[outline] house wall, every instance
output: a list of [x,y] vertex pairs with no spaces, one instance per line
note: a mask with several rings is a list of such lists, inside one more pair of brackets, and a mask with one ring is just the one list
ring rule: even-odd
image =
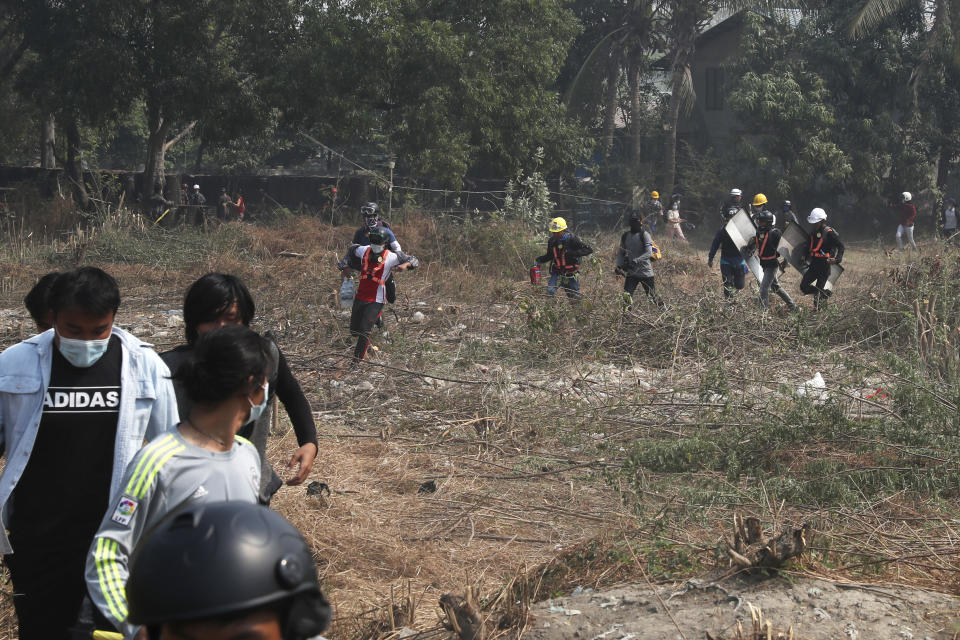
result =
[[[734,136],[740,124],[725,101],[721,110],[707,109],[708,96],[711,89],[708,85],[709,70],[718,70],[736,53],[739,47],[741,32],[739,21],[734,20],[737,24],[728,26],[720,25],[711,31],[708,38],[698,44],[691,63],[691,73],[697,98],[696,104],[690,116],[681,119],[678,130],[679,136],[697,147],[722,146]],[[729,71],[723,69],[723,79],[726,83],[730,77]],[[725,95],[727,90],[720,88],[721,94]]]

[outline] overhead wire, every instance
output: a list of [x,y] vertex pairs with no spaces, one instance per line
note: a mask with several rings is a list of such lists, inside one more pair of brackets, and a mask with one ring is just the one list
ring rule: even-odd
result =
[[[329,153],[343,160],[364,173],[372,176],[388,187],[392,186],[390,180],[372,169],[367,168],[338,151],[318,140],[306,132],[299,130],[300,135]],[[393,184],[392,189],[397,190],[428,193],[439,193],[453,195],[491,195],[506,194],[507,190],[485,190],[481,191],[467,190],[440,189]],[[547,190],[550,195],[586,201],[625,206],[630,206],[627,202],[618,201],[559,191]]]

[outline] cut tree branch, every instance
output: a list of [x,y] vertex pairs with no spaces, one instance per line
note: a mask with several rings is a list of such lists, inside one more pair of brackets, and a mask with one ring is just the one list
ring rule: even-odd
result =
[[195,127],[198,122],[199,121],[195,120],[192,122],[173,138],[169,142],[164,143],[163,148],[164,153],[168,150],[178,142],[188,133]]

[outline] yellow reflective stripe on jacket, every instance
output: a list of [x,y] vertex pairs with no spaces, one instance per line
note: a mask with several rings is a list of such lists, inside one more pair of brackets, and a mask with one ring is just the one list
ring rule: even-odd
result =
[[152,484],[165,463],[172,457],[186,449],[184,445],[177,443],[174,447],[163,454],[152,468],[149,468],[144,474],[136,488],[137,494],[134,496],[138,499],[142,499]]
[[140,472],[131,477],[127,493],[136,499],[141,499],[162,465],[174,454],[186,448],[171,436],[169,441],[162,444],[147,455],[148,461]]
[[168,445],[176,440],[172,435],[167,435],[150,443],[145,447],[134,471],[131,475],[124,493],[133,496],[133,492],[134,486],[146,463],[158,449]]
[[253,445],[251,441],[241,436],[237,435],[234,435],[234,440],[247,445],[253,446]]
[[108,578],[112,586],[114,595],[122,614],[121,620],[125,620],[128,614],[128,610],[125,592],[125,581],[120,574],[119,570],[118,555],[117,551],[118,547],[117,541],[113,540],[108,540],[108,548],[114,561],[109,563],[108,568],[110,574]]
[[97,538],[95,556],[95,563],[97,571],[99,586],[110,611],[116,620],[123,621],[126,617],[126,608],[125,599],[122,591],[118,600],[114,575],[116,575],[115,554],[109,551],[115,544],[111,545],[112,540],[105,538]]

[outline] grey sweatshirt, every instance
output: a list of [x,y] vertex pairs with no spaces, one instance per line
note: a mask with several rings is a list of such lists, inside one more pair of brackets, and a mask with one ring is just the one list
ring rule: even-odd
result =
[[114,498],[104,517],[87,557],[86,576],[88,591],[95,605],[127,637],[132,637],[137,628],[126,623],[127,609],[125,590],[129,559],[141,536],[167,514],[181,507],[199,502],[234,501],[257,503],[260,484],[260,458],[254,446],[248,441],[237,436],[231,449],[225,452],[213,452],[188,443],[176,430],[155,439],[142,448],[127,467],[119,495]]
[[622,235],[616,264],[624,273],[628,277],[645,278],[655,276],[651,265],[652,247],[652,239],[649,233],[645,230],[638,232],[627,231]]

